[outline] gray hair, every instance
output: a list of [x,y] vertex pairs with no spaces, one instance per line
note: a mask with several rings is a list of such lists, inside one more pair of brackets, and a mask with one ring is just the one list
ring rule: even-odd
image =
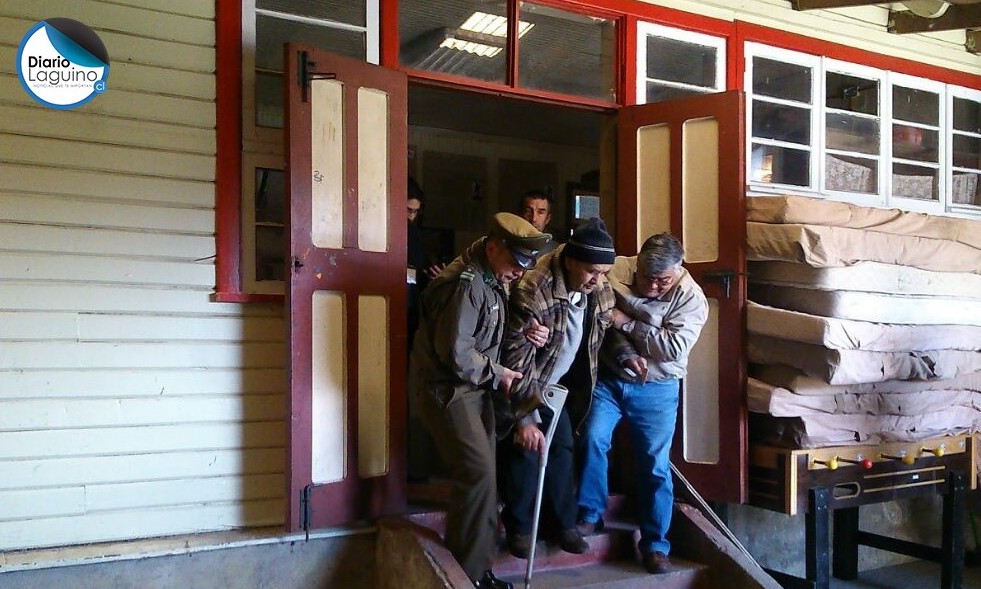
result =
[[680,241],[669,233],[661,233],[652,236],[645,241],[637,258],[637,271],[647,277],[656,276],[671,268],[680,266],[684,255],[683,247]]

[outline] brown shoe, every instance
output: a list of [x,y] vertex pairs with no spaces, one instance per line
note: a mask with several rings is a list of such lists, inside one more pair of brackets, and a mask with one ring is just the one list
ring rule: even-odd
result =
[[524,559],[528,559],[531,551],[531,538],[530,534],[509,534],[507,538],[507,546],[509,551],[513,556]]
[[643,565],[647,572],[653,574],[662,574],[672,571],[672,566],[670,560],[667,554],[660,552],[643,553],[642,559]]
[[589,545],[580,533],[576,528],[569,528],[560,532],[558,536],[558,544],[563,551],[575,554],[583,554],[589,550]]

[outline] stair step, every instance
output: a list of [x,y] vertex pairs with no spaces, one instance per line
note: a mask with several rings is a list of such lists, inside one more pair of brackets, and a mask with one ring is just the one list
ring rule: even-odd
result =
[[[537,566],[538,558],[531,582],[533,589],[587,588],[622,589],[699,589],[707,587],[703,566],[672,558],[672,562],[676,570],[660,575],[651,575],[644,570],[639,562],[622,560],[598,563],[575,567],[540,571]],[[522,589],[524,585],[524,569],[518,574],[504,573],[498,574],[499,578],[513,582],[515,589]]]

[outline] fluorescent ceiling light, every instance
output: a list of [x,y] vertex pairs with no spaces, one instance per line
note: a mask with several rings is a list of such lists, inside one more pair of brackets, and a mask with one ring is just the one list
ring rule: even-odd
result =
[[[507,34],[507,21],[506,17],[481,12],[477,11],[470,15],[458,30],[462,33],[467,32],[482,36],[498,38],[502,41],[500,45],[491,45],[450,36],[441,43],[440,47],[456,49],[485,57],[492,57],[500,53],[503,49],[503,42]],[[524,21],[519,21],[518,36],[520,38],[533,28],[535,24]],[[466,34],[458,36],[466,37]]]

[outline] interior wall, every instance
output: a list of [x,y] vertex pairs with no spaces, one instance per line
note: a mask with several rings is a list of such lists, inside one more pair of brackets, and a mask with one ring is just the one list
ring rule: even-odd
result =
[[521,139],[409,125],[410,158],[409,169],[426,193],[421,222],[426,228],[455,229],[454,250],[456,254],[486,232],[492,214],[501,211],[519,212],[521,194],[531,189],[544,189],[542,182],[550,178],[555,179],[551,232],[560,240],[567,232],[567,188],[569,183],[579,183],[584,173],[599,169],[601,152],[598,147],[571,146]]

